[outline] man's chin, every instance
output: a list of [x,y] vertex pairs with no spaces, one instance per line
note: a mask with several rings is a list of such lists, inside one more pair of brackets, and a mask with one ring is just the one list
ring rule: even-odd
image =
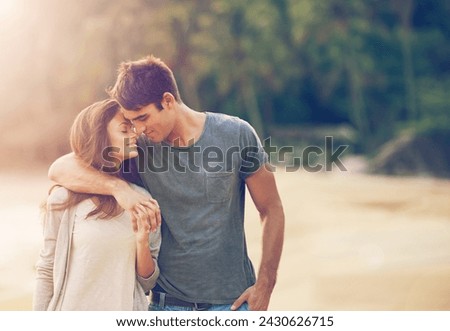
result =
[[158,138],[160,137],[156,137],[153,135],[146,135],[147,139],[149,140],[153,143],[161,143],[163,139]]
[[138,151],[136,150],[132,150],[134,151],[130,151],[127,155],[124,156],[124,160],[136,158],[138,155]]

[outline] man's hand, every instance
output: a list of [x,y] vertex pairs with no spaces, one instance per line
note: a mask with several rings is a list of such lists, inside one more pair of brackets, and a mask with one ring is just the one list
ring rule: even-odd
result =
[[245,291],[233,304],[232,310],[237,309],[243,302],[247,301],[250,310],[267,310],[272,292],[276,282],[277,272],[283,244],[284,232],[284,214],[280,198],[277,189],[274,176],[270,169],[270,165],[264,165],[252,175],[246,179],[246,184],[253,201],[260,215],[260,220],[263,228],[262,243],[262,256],[256,283]]
[[235,300],[231,307],[231,310],[237,310],[244,302],[248,303],[249,310],[254,311],[265,311],[268,309],[271,293],[268,289],[263,286],[259,286],[256,282],[256,284],[246,289],[239,298]]
[[150,227],[150,232],[156,232],[157,228],[161,225],[161,217],[159,205],[155,199],[149,198],[147,197],[148,200],[137,203],[132,210],[132,223],[134,231],[137,231],[137,224],[138,218],[142,218],[146,219]]
[[136,232],[138,228],[137,222],[139,217],[144,217],[147,221],[150,227],[150,231],[155,232],[157,228],[161,225],[161,215],[159,206],[156,200],[151,198],[136,191],[127,184],[124,181],[122,187],[116,189],[113,194],[119,205],[126,210],[132,215],[132,220],[133,230]]

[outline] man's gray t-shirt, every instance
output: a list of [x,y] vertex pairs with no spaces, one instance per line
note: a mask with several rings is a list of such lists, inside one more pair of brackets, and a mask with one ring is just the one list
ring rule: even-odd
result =
[[138,159],[137,166],[143,183],[160,205],[163,218],[161,233],[162,241],[158,261],[160,272],[158,283],[168,293],[186,301],[219,304],[230,304],[255,282],[255,273],[247,252],[244,228],[245,179],[257,170],[267,161],[267,156],[253,128],[246,122],[238,118],[222,114],[206,113],[206,120],[203,132],[198,141],[188,147],[177,148],[164,143],[155,144],[145,138],[139,141],[141,155]]

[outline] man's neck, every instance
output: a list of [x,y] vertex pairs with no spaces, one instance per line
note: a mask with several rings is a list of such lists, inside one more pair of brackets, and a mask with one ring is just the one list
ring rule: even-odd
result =
[[190,108],[184,104],[181,104],[176,110],[177,112],[175,126],[171,134],[167,137],[166,142],[173,146],[178,147],[187,147],[193,145],[199,139],[203,132],[206,119],[206,114],[204,113],[198,112]]

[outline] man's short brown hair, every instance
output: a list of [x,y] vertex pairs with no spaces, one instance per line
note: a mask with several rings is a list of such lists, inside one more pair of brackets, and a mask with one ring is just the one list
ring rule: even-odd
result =
[[177,102],[181,103],[181,100],[178,89],[177,84],[172,71],[162,60],[151,55],[136,61],[124,62],[120,64],[118,71],[118,76],[114,87],[108,91],[111,97],[117,100],[120,105],[127,110],[138,110],[150,104],[154,104],[160,109],[162,109],[161,103],[164,92],[168,92],[172,94]]

